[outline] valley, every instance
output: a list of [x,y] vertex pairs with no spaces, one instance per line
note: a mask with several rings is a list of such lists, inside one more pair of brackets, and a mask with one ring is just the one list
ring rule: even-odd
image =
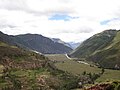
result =
[[[51,60],[53,60],[56,67],[59,69],[72,74],[73,75],[82,76],[84,72],[89,74],[90,72],[92,75],[101,73],[101,71],[102,69],[96,66],[92,63],[87,61],[81,61],[85,63],[80,63],[77,61],[76,60],[67,58],[65,54],[54,54],[50,55],[44,55],[46,56]],[[117,81],[119,82],[120,80],[120,70],[114,70],[108,69],[104,69],[104,73],[99,77],[95,80],[94,84],[107,83],[108,83],[112,82]],[[87,84],[83,87],[89,87],[89,84]],[[73,89],[76,90],[81,90],[79,89]],[[89,62],[89,66],[88,64]]]
[[0,90],[120,90],[120,0],[0,0]]
[[12,46],[2,42],[0,42],[0,90],[61,90],[68,89],[68,90],[72,88],[76,87],[77,80],[76,76],[74,76],[66,72],[60,70],[55,67],[52,61],[51,61],[46,57],[43,55],[20,48],[16,47],[17,46]]
[[[77,88],[81,90],[91,90],[91,88],[112,88],[109,90],[119,90],[120,86],[120,72],[119,67],[120,63],[119,58],[119,52],[120,50],[119,45],[120,41],[119,37],[120,35],[120,31],[117,31],[111,30],[109,31],[105,31],[97,34],[82,43],[79,47],[74,50],[68,47],[63,44],[51,41],[51,39],[44,37],[40,35],[33,34],[29,34],[14,36],[7,35],[1,32],[0,35],[0,90],[76,90]],[[36,51],[38,47],[44,48],[44,53],[42,53],[38,51]],[[54,49],[58,51],[54,53]],[[67,54],[66,52],[71,52]],[[42,42],[42,44],[38,43]],[[100,89],[96,89],[94,90],[98,90]],[[39,42],[36,41],[38,40]]]
[[[56,67],[61,70],[66,71],[73,74],[74,75],[78,75],[78,74],[82,75],[85,70],[87,73],[93,73],[91,74],[96,73],[100,73],[101,72],[101,68],[99,68],[96,66],[90,63],[90,65],[87,65],[83,63],[77,63],[79,62],[73,59],[69,59],[65,56],[67,55],[61,54],[54,54],[52,55],[44,55],[47,56],[50,60],[54,60],[55,64]],[[111,80],[109,81],[114,80],[118,80],[119,82],[120,78],[120,70],[117,70],[105,69],[105,71],[103,75],[95,81],[100,82],[104,81],[103,82],[107,81]],[[87,63],[89,63],[88,61]]]

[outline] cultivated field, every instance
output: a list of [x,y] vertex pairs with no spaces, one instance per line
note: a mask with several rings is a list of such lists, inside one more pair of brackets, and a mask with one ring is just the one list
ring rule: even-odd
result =
[[[73,60],[69,60],[65,55],[59,54],[53,54],[51,55],[45,55],[51,60],[56,61],[55,66],[59,69],[65,71],[66,71],[75,75],[80,74],[80,75],[83,74],[84,70],[85,71],[88,73],[100,73],[101,71],[101,69],[93,66],[87,65],[82,63],[78,63],[78,62]],[[113,80],[112,81],[116,80],[120,81],[120,70],[113,70],[105,69],[105,71],[103,75],[95,81],[99,82],[103,82],[104,80],[104,82],[109,81]]]

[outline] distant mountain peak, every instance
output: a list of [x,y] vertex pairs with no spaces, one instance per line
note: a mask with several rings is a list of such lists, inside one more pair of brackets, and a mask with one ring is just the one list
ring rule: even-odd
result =
[[65,42],[58,38],[51,38],[52,41],[57,42],[63,44],[68,47],[72,48],[73,49],[77,48],[80,44],[80,42],[76,43],[77,42]]

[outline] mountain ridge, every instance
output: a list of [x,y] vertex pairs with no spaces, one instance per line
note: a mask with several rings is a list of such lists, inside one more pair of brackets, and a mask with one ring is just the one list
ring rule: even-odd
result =
[[99,63],[100,66],[106,68],[115,68],[116,64],[120,69],[120,60],[118,60],[118,59],[120,55],[119,56],[120,46],[119,48],[120,41],[119,36],[120,38],[120,33],[119,35],[120,31],[118,30],[106,30],[102,32],[94,35],[88,39],[83,42],[78,48],[71,53],[70,54],[71,57],[84,58],[87,60],[94,61],[92,62]]
[[50,38],[42,36],[43,35],[35,34],[23,34],[14,36],[5,34],[1,32],[0,35],[0,40],[4,42],[12,45],[16,45],[22,47],[22,48],[31,49],[39,52],[45,54],[61,54],[68,53],[72,50],[71,48],[59,43],[55,42],[53,42]]

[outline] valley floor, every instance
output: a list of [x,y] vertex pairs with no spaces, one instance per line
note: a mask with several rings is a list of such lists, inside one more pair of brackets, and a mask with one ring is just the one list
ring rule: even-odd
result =
[[[86,73],[97,74],[101,73],[101,70],[103,69],[99,68],[92,63],[91,62],[81,61],[76,61],[75,59],[69,58],[64,54],[52,54],[50,55],[44,55],[47,56],[50,60],[54,61],[55,66],[59,69],[65,71],[69,73],[72,73],[74,75],[81,75],[85,72]],[[120,70],[114,70],[108,69],[104,69],[104,73],[98,78],[95,80],[95,83],[100,83],[109,82],[116,81],[120,81]]]

